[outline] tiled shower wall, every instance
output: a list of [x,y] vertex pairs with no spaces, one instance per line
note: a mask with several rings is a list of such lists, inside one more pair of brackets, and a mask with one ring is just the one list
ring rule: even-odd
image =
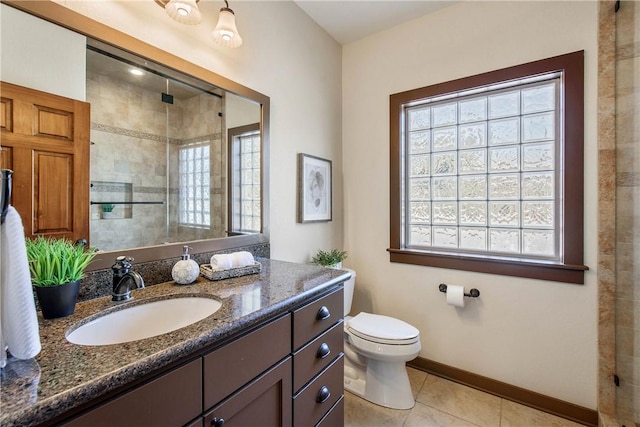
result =
[[619,422],[628,426],[635,424],[640,426],[640,3],[633,1],[622,1],[616,16],[616,200],[616,371],[620,379],[620,385],[616,391],[616,410]]
[[[91,245],[101,250],[106,250],[162,244],[168,240],[181,241],[225,236],[226,186],[222,140],[221,136],[222,120],[217,114],[221,109],[221,99],[210,95],[195,96],[184,100],[174,97],[174,104],[161,103],[161,94],[98,74],[87,72],[87,101],[91,103],[91,181],[94,185],[91,190],[91,200],[95,202],[108,201],[162,202],[166,204],[136,205],[116,205],[113,219],[102,219],[100,205],[91,205]],[[167,141],[169,148],[169,165],[177,170],[177,154],[179,146],[197,140],[211,141],[212,173],[212,229],[194,229],[177,226],[178,192],[178,173],[170,173],[170,183],[167,191]],[[131,188],[128,193],[121,188]]]
[[170,158],[169,163],[174,171],[178,168],[178,153],[181,147],[208,141],[210,145],[210,197],[211,225],[209,229],[180,226],[177,221],[179,206],[179,177],[177,173],[170,174],[170,186],[172,190],[169,198],[170,228],[169,232],[171,241],[184,241],[195,240],[226,236],[226,215],[227,203],[225,147],[221,132],[221,120],[216,113],[220,111],[221,99],[207,93],[180,101],[182,118],[180,132],[175,139],[177,143],[170,146]]

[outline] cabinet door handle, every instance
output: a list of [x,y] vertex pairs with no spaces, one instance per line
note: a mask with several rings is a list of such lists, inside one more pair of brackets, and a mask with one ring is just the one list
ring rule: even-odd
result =
[[323,342],[319,347],[315,356],[319,359],[323,359],[328,356],[331,352],[329,345]]
[[221,427],[224,425],[225,421],[223,418],[219,418],[215,417],[211,420],[211,425],[214,427]]
[[317,395],[316,400],[317,403],[323,403],[328,400],[331,395],[331,394],[327,386],[322,386]]
[[324,320],[330,317],[330,315],[331,315],[329,310],[326,306],[322,306],[318,311],[316,318],[318,320]]

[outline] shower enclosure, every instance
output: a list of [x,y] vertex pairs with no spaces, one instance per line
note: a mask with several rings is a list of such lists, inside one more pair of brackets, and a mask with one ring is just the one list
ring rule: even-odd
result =
[[90,47],[87,51],[87,100],[91,105],[91,245],[101,250],[109,250],[156,245],[165,243],[222,237],[226,236],[227,191],[226,140],[223,136],[223,112],[224,92],[213,89],[207,90],[160,75],[145,67],[115,58]]

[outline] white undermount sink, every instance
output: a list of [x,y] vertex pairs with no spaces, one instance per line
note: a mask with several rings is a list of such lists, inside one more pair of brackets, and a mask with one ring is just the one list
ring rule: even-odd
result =
[[209,316],[219,310],[222,304],[216,300],[204,297],[182,297],[153,301],[132,306],[100,316],[80,326],[68,334],[66,338],[69,342],[80,345],[94,346],[107,345],[128,342],[152,337],[174,331],[192,324]]

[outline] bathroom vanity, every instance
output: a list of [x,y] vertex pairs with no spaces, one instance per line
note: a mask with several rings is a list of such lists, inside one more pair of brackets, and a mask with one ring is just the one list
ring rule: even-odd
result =
[[348,278],[348,273],[319,267],[261,259],[263,266],[261,274],[214,282],[201,278],[194,285],[178,286],[171,282],[134,291],[134,303],[150,298],[170,298],[177,294],[216,297],[223,306],[214,314],[194,324],[164,335],[127,343],[103,346],[79,346],[65,341],[65,333],[82,319],[113,306],[107,297],[78,304],[75,315],[52,321],[40,319],[43,350],[36,359],[40,373],[29,379],[27,374],[11,367],[24,362],[13,361],[5,369],[2,382],[0,425],[44,425],[59,424],[72,426],[127,425],[213,426],[232,425],[259,425],[263,426],[312,425],[334,426],[343,424],[342,282]]

